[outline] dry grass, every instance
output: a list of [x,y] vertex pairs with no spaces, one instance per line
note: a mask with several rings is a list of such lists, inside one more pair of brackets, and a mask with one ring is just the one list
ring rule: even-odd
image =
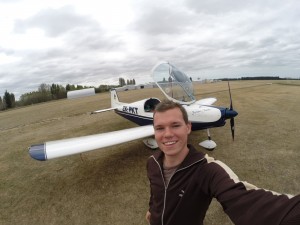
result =
[[[26,148],[35,143],[126,128],[136,126],[113,113],[109,112],[90,116],[88,112],[98,109],[110,107],[110,95],[106,93],[90,97],[74,100],[64,100],[41,104],[0,113],[0,141],[1,145],[0,162],[0,224],[95,224],[134,225],[146,224],[144,217],[148,203],[149,191],[145,168],[145,162],[152,151],[146,148],[140,140],[100,150],[45,162],[40,162],[30,159]],[[284,81],[279,84],[267,85],[262,81],[237,81],[231,83],[234,108],[240,113],[236,120],[236,141],[232,142],[229,126],[211,130],[212,138],[219,144],[215,151],[209,154],[229,165],[242,179],[261,187],[281,192],[299,194],[300,182],[299,166],[300,134],[300,83],[295,81]],[[217,105],[229,106],[227,82],[197,85],[196,90],[197,98],[213,96],[218,98]],[[232,224],[218,203],[214,201],[208,212],[205,224]],[[134,101],[144,97],[162,97],[158,89],[143,90],[123,92],[120,97],[122,101]],[[195,145],[206,137],[206,132],[196,131],[190,137],[190,142]]]

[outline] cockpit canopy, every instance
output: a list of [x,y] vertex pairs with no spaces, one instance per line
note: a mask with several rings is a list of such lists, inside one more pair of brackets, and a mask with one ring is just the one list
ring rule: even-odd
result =
[[167,62],[163,62],[158,64],[153,68],[152,73],[153,78],[156,83],[168,99],[172,100],[181,104],[190,104],[195,102],[194,92],[192,82],[188,76],[184,73],[171,64]]

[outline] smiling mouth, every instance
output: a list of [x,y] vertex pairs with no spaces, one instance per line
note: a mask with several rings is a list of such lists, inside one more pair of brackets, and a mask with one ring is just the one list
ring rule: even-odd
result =
[[166,146],[169,146],[177,143],[177,141],[169,141],[167,142],[162,143]]

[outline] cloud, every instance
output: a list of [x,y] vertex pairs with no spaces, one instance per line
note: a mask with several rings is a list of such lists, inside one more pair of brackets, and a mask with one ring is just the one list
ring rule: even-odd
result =
[[179,8],[172,8],[156,7],[150,8],[144,11],[142,16],[136,21],[135,25],[135,29],[141,32],[145,33],[149,35],[162,35],[166,34],[173,35],[179,34],[186,31],[189,27],[186,25],[193,23],[193,18],[188,14]]
[[93,20],[86,16],[82,16],[76,13],[72,6],[65,6],[58,9],[54,9],[50,8],[42,10],[35,15],[27,19],[22,20],[20,19],[15,22],[14,32],[23,33],[27,30],[33,28],[38,28],[44,30],[46,34],[51,37],[57,37],[77,28],[86,27],[92,27],[97,26],[97,22]]
[[[279,8],[280,8],[287,3],[280,0],[263,0],[265,1],[255,0],[250,1],[228,0],[225,1],[221,0],[200,0],[202,1],[194,0],[186,0],[185,2],[187,7],[195,12],[207,14],[216,15],[232,13],[242,13],[245,11],[256,11],[261,13],[262,12]],[[298,3],[294,0],[288,1],[292,3]]]
[[0,3],[9,4],[19,2],[22,0],[0,0]]
[[[130,79],[138,77],[141,82],[149,80],[151,68],[159,61],[166,59],[187,73],[204,78],[204,74],[210,78],[248,74],[253,75],[266,75],[283,74],[290,76],[299,77],[300,44],[299,40],[300,32],[299,14],[300,6],[297,1],[259,1],[243,2],[231,0],[225,1],[212,0],[208,1],[185,0],[177,1],[154,1],[134,1],[119,9],[114,4],[110,4],[111,13],[105,11],[106,4],[97,1],[94,5],[102,10],[100,16],[98,10],[94,10],[86,3],[72,3],[59,8],[55,5],[42,5],[47,7],[21,17],[15,17],[15,23],[8,39],[15,40],[15,45],[0,45],[0,57],[7,60],[1,65],[0,76],[0,94],[5,87],[10,91],[18,90],[21,94],[31,88],[36,89],[40,83],[79,84],[92,83],[96,85],[125,76]],[[104,16],[109,15],[107,20]]]

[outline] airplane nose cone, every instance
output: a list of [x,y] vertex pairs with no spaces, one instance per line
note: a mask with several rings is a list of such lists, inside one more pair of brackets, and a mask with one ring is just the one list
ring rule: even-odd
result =
[[234,110],[227,109],[225,113],[225,118],[228,119],[233,118],[239,114]]
[[32,145],[29,149],[29,153],[31,157],[37,160],[41,161],[45,161],[47,158],[45,151],[45,144],[38,144],[36,145]]

